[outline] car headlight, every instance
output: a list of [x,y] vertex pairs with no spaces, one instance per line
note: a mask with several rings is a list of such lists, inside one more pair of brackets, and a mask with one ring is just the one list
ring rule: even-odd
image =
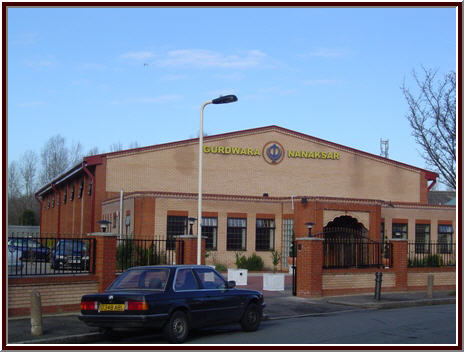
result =
[[64,259],[66,258],[62,255],[60,255],[59,254],[58,259]]

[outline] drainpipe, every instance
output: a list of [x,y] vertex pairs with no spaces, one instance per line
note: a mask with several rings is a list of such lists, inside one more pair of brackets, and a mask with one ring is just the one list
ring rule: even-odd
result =
[[85,173],[90,177],[92,184],[92,188],[91,193],[92,191],[91,208],[91,228],[90,232],[92,233],[94,232],[95,216],[94,210],[95,210],[95,193],[96,186],[95,177],[87,168],[87,162],[84,161],[82,164],[82,167]]
[[43,207],[42,209],[43,203],[43,201],[35,194],[34,196],[37,201],[40,205],[39,220],[40,235],[42,232],[42,215]]
[[56,188],[54,183],[51,183],[51,187],[54,192],[58,195],[58,199],[56,203],[56,205],[58,209],[58,213],[57,230],[57,234],[59,237],[60,233],[60,198],[60,194],[58,190]]

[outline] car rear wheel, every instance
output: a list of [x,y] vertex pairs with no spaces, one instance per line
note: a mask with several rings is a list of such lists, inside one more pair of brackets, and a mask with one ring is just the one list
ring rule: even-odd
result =
[[182,311],[178,310],[173,313],[167,323],[164,329],[164,333],[166,338],[172,343],[183,343],[187,339],[189,332],[189,325],[187,315]]
[[247,307],[243,316],[240,322],[241,326],[244,331],[255,331],[259,328],[261,320],[261,310],[257,304],[255,303],[250,303]]

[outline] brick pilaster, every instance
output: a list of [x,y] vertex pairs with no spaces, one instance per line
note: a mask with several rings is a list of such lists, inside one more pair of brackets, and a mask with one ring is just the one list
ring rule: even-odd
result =
[[322,296],[322,277],[323,255],[323,239],[311,237],[296,238],[297,268],[296,278],[297,284],[297,296],[306,297],[318,297]]
[[111,283],[116,277],[116,250],[117,234],[102,232],[92,233],[88,234],[88,236],[96,238],[95,274],[98,279],[98,291],[103,292]]
[[393,269],[395,272],[396,277],[396,281],[395,288],[398,290],[407,290],[408,282],[407,284],[408,270],[408,241],[401,239],[391,239],[390,242],[394,248],[392,248],[393,254]]
[[[176,263],[181,263],[180,259],[182,250],[179,247],[179,242],[182,241],[183,243],[183,264],[197,264],[197,235],[185,235],[181,236],[176,236],[176,240],[181,240],[176,242]],[[206,237],[202,237],[201,252],[201,264],[204,265],[205,263],[206,241]]]

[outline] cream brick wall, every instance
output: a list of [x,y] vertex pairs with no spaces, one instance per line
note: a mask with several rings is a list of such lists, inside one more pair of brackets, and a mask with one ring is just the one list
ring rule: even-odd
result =
[[418,206],[414,208],[406,206],[395,206],[394,208],[388,207],[382,207],[381,211],[381,215],[384,220],[385,226],[385,233],[388,238],[392,238],[392,227],[393,219],[408,219],[408,240],[413,242],[415,239],[415,228],[416,220],[430,220],[431,227],[430,242],[437,242],[438,238],[438,221],[442,221],[447,220],[451,221],[454,230],[453,237],[453,242],[456,242],[456,211],[455,207],[446,208],[442,207],[430,208],[426,208]]
[[408,272],[408,286],[427,286],[428,275],[433,274],[434,278],[434,285],[456,285],[456,272]]
[[[220,139],[206,141],[205,146],[232,146],[257,149],[262,153],[263,146],[271,141],[277,141],[285,148],[286,154],[282,162],[276,165],[271,165],[261,156],[204,153],[204,192],[212,194],[261,195],[266,192],[271,196],[280,196],[301,195],[361,198],[416,202],[420,202],[420,173],[416,170],[406,168],[343,149],[279,131],[268,131],[259,133],[252,133]],[[122,188],[125,192],[140,191],[159,191],[197,193],[198,143],[190,143],[149,151],[109,156],[107,162],[107,192],[119,192]],[[339,152],[340,160],[288,158],[288,150],[297,150],[327,152]]]
[[[322,285],[323,290],[340,289],[352,289],[371,288],[375,288],[375,272],[370,272],[368,273],[354,273],[332,274],[323,274]],[[383,273],[382,280],[382,287],[395,287],[395,273]]]
[[[235,269],[235,251],[226,251],[226,245],[227,223],[227,213],[247,213],[247,251],[242,253],[249,257],[255,250],[256,214],[275,214],[275,247],[280,253],[282,245],[282,214],[286,214],[291,211],[291,204],[283,206],[281,202],[252,202],[203,200],[203,212],[218,212],[218,238],[217,251],[212,251],[209,258],[207,260],[207,264],[222,264]],[[168,210],[188,211],[188,216],[197,218],[197,200],[179,200],[167,198],[156,198],[155,233],[158,236],[165,236],[167,227],[167,216]],[[272,257],[270,252],[255,252],[264,259],[265,267],[272,268]],[[197,225],[196,222],[193,229],[194,234],[197,234]]]
[[42,306],[49,306],[75,304],[79,304],[83,294],[98,293],[98,283],[96,282],[87,283],[66,283],[40,284],[9,285],[8,290],[8,308],[19,308],[30,307],[31,298],[31,293],[34,289],[40,291]]

